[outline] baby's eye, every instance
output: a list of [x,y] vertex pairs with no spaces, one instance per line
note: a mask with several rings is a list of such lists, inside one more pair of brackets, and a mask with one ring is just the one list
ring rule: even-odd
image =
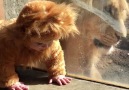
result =
[[38,45],[43,45],[43,43],[39,42],[35,43]]
[[45,34],[50,34],[51,33],[50,30],[48,30],[43,33]]

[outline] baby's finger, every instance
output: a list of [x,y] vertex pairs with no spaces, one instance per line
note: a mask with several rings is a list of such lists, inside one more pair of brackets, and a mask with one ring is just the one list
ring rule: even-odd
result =
[[29,90],[29,87],[25,85],[22,85],[19,87],[23,89],[21,90]]
[[64,85],[68,84],[67,83],[64,78],[62,79],[61,80],[62,84]]
[[15,88],[11,88],[10,86],[9,90],[15,90]]
[[67,77],[66,78],[71,81],[72,79],[73,78]]
[[53,79],[50,79],[49,82],[50,85],[53,81]]
[[62,83],[60,79],[58,79],[57,82],[61,87],[62,85]]
[[69,83],[71,82],[72,81],[67,78],[64,78],[64,80],[68,83]]
[[15,87],[15,90],[25,90],[20,87]]

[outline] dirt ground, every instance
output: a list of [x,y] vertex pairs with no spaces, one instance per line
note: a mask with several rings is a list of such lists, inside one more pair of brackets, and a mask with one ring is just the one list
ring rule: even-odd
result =
[[114,51],[113,50],[112,54],[104,56],[102,58],[98,64],[98,68],[103,78],[103,80],[111,81],[112,82],[116,82],[122,84],[129,84],[129,76],[128,78],[129,72],[129,54],[128,56],[129,50],[129,39],[127,39],[123,38],[117,46],[115,46]]

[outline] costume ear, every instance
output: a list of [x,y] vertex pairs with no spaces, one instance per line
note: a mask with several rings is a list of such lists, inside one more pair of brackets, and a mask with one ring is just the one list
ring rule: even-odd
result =
[[45,15],[46,17],[46,12],[44,8],[42,6],[41,10],[40,7],[38,10],[35,6],[35,8],[31,7],[35,5],[30,6],[32,5],[26,5],[22,10],[19,15],[16,22],[20,24],[25,24],[33,22],[36,20],[38,20],[44,17]]
[[17,23],[20,24],[28,24],[32,23],[36,20],[38,20],[42,18],[43,18],[43,12],[39,12],[37,13],[27,14],[19,15],[18,20],[17,18]]

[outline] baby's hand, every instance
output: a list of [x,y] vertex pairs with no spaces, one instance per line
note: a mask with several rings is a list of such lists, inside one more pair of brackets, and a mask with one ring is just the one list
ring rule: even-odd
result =
[[62,85],[66,85],[71,82],[71,78],[67,77],[64,76],[66,75],[60,75],[55,77],[54,77],[49,80],[49,82],[50,84],[54,82],[55,82],[61,86]]
[[19,82],[17,82],[17,83],[13,85],[8,88],[10,90],[29,90],[29,87]]

